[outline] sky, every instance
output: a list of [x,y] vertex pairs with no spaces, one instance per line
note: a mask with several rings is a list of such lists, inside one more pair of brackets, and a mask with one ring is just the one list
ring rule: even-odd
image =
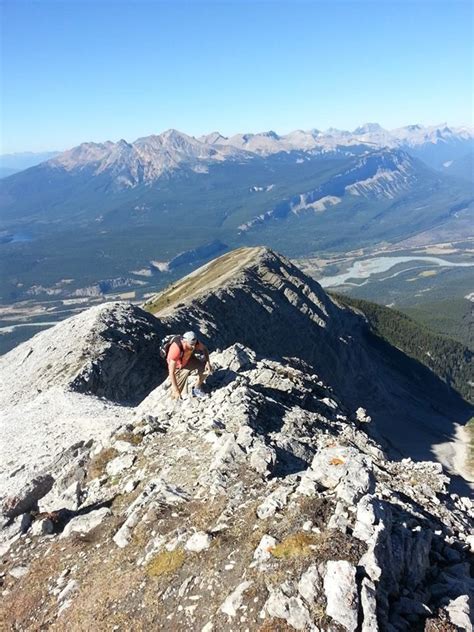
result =
[[377,122],[387,129],[415,123],[427,124],[473,125],[473,6],[471,0],[299,0],[284,1],[232,0],[0,0],[1,40],[1,68],[0,153],[63,150],[87,141],[129,140],[174,128],[195,136],[217,130],[227,136],[237,133],[273,130],[282,134],[298,129],[338,127],[351,130],[366,122]]

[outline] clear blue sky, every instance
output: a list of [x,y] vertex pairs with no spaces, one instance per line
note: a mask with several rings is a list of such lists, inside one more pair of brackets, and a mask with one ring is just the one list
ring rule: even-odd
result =
[[174,128],[195,136],[219,129],[224,134],[270,130],[286,133],[294,129],[338,127],[348,129],[371,120],[390,128],[412,123],[432,124],[447,121],[450,125],[472,124],[473,96],[473,3],[469,0],[311,0],[265,1],[101,0],[0,0],[2,31],[1,125],[2,139],[0,153],[68,148],[85,141],[128,140]]

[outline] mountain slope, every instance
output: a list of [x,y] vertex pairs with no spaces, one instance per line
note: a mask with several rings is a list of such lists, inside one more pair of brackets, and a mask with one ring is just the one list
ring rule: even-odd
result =
[[455,434],[455,420],[462,425],[470,418],[470,407],[427,368],[371,333],[364,319],[330,299],[317,282],[305,275],[287,260],[264,248],[238,250],[223,256],[173,285],[166,291],[149,300],[143,307],[159,317],[161,322],[174,332],[194,328],[201,331],[204,339],[212,347],[225,347],[236,342],[243,343],[263,355],[281,360],[286,357],[297,357],[303,360],[350,406],[361,405],[369,411],[381,436],[392,446],[395,454],[421,459],[431,458],[437,446],[448,442]]
[[388,341],[392,345],[400,349],[406,354],[427,366],[446,383],[459,392],[462,397],[474,404],[474,396],[472,388],[474,380],[473,353],[469,348],[448,337],[438,334],[413,320],[400,311],[371,302],[341,294],[332,293],[337,301],[361,311],[367,318],[374,333]]
[[[0,359],[4,441],[0,475],[0,543],[3,566],[2,620],[11,629],[195,630],[245,629],[254,632],[277,629],[369,631],[469,629],[472,580],[469,575],[471,499],[447,492],[448,479],[439,463],[400,460],[408,435],[404,420],[408,414],[413,453],[451,432],[451,423],[468,409],[444,384],[390,345],[374,342],[362,317],[332,300],[320,286],[276,253],[260,248],[236,250],[201,268],[154,298],[146,307],[159,313],[156,319],[138,307],[117,303],[95,307],[37,336]],[[153,360],[162,334],[195,327],[211,348],[214,373],[208,379],[209,398],[172,401]],[[378,441],[383,411],[392,415],[392,460]],[[369,417],[359,401],[370,401]]]

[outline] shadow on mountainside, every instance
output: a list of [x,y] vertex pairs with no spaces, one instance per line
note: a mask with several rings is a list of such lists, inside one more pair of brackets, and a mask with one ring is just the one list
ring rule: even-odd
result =
[[[454,440],[456,424],[464,425],[473,414],[472,407],[424,365],[408,356],[371,332],[362,317],[352,311],[340,308],[328,299],[328,315],[324,326],[308,317],[306,309],[281,300],[282,288],[265,287],[266,301],[252,300],[244,289],[233,288],[231,301],[215,294],[208,295],[203,303],[176,310],[165,324],[174,332],[194,327],[199,332],[203,317],[210,322],[209,334],[201,337],[210,350],[227,347],[235,343],[245,344],[261,356],[285,362],[285,357],[300,357],[318,377],[333,390],[339,400],[352,412],[362,405],[374,420],[367,432],[374,433],[376,439],[385,443],[391,458],[398,460],[409,457],[415,460],[436,460],[433,445]],[[320,295],[322,291],[316,282],[307,281],[311,291],[313,282]],[[272,302],[275,308],[270,312],[267,308]],[[301,289],[301,302],[306,297]]]
[[[465,425],[473,415],[474,408],[430,370],[418,361],[408,356],[368,330],[366,336],[369,347],[378,358],[378,364],[383,369],[381,375],[385,389],[367,397],[361,389],[361,404],[368,409],[375,423],[375,438],[385,442],[387,451],[392,460],[399,460],[409,457],[417,461],[436,460],[434,446],[454,441],[456,437],[456,427]],[[452,479],[451,490],[462,495],[471,495],[472,489],[463,477],[450,474]]]

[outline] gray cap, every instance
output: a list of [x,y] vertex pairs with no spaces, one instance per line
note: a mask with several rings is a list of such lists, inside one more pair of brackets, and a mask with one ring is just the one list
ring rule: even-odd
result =
[[190,343],[193,343],[197,341],[197,337],[195,333],[192,331],[187,331],[182,337],[184,340]]

